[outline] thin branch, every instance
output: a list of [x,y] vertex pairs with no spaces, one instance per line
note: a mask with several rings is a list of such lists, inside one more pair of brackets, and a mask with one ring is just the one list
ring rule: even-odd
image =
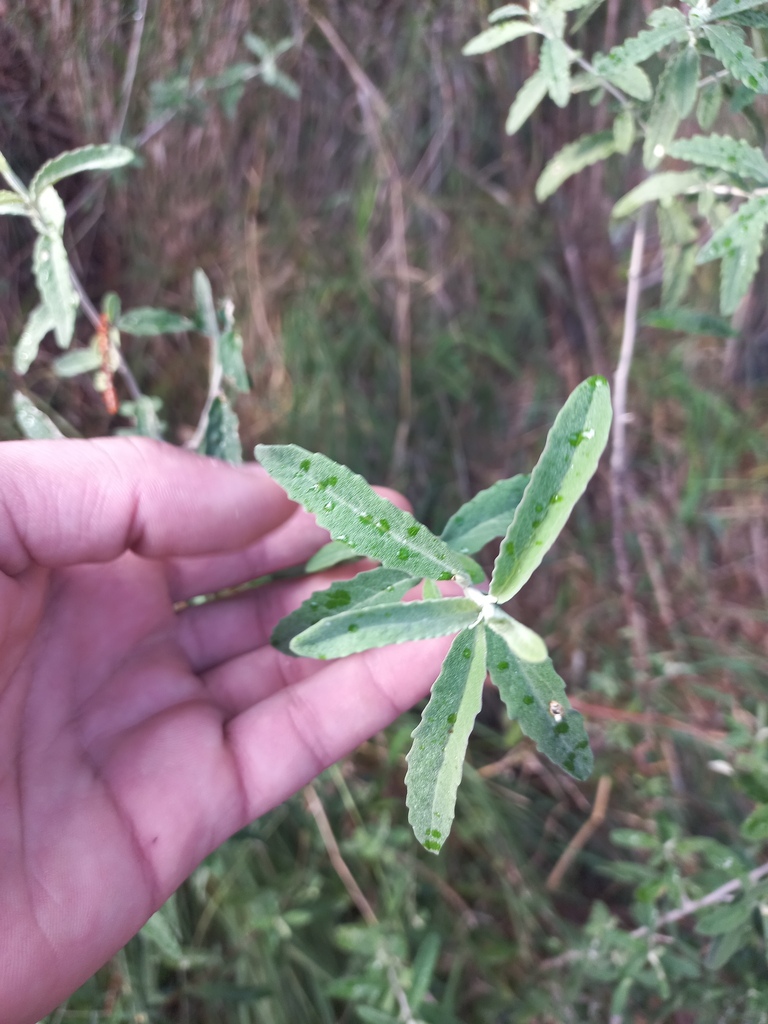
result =
[[546,887],[548,891],[553,892],[559,888],[565,874],[580,851],[605,820],[612,786],[612,779],[608,775],[604,775],[599,778],[594,804],[588,819],[582,825],[570,841],[547,878]]
[[138,65],[139,57],[146,19],[148,0],[138,0],[134,15],[134,24],[130,42],[121,92],[121,103],[112,132],[112,140],[115,144],[120,141],[123,133],[134,86]]
[[614,377],[613,398],[614,411],[610,465],[610,491],[614,556],[627,619],[629,623],[636,670],[646,680],[649,670],[649,659],[646,623],[640,612],[635,597],[625,536],[626,523],[625,514],[628,466],[626,449],[627,399],[629,378],[637,332],[637,323],[641,285],[641,276],[646,234],[647,207],[643,207],[636,223],[629,264],[623,333],[619,358]]

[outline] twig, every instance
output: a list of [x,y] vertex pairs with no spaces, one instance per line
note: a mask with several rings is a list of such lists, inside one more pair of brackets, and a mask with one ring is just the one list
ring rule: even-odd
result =
[[[363,893],[342,855],[323,805],[313,784],[309,784],[304,791],[307,806],[314,818],[332,865],[338,876],[367,925],[373,927],[380,923],[371,905]],[[387,972],[391,986],[399,1005],[402,1024],[417,1024],[407,996],[399,980],[392,956],[382,943],[380,947],[380,953],[387,966]]]
[[624,318],[624,326],[619,359],[614,377],[613,401],[614,411],[610,465],[610,489],[614,556],[627,619],[631,630],[631,639],[636,670],[643,681],[647,679],[650,664],[646,624],[636,603],[625,539],[625,513],[627,477],[626,427],[628,419],[627,408],[628,383],[637,331],[637,318],[639,305],[641,274],[645,243],[647,208],[643,206],[636,224],[630,258]]
[[719,749],[731,750],[727,743],[727,734],[724,730],[708,729],[690,722],[681,721],[671,716],[659,715],[654,712],[638,712],[614,708],[598,704],[589,703],[577,697],[571,697],[570,702],[574,708],[589,719],[605,720],[630,724],[649,730],[661,729],[688,734]]
[[553,892],[558,889],[566,872],[578,854],[595,832],[602,824],[605,819],[612,786],[612,780],[608,775],[602,775],[598,782],[594,805],[587,821],[581,826],[559,858],[549,875],[546,882],[547,891]]
[[129,47],[121,92],[121,104],[113,128],[111,138],[114,143],[119,142],[123,133],[134,86],[147,12],[148,0],[137,0],[136,8],[133,16],[134,24]]
[[217,338],[209,335],[209,360],[208,389],[206,399],[193,435],[186,442],[184,447],[194,451],[200,447],[205,436],[209,421],[211,408],[221,389],[223,374],[223,366],[219,357]]

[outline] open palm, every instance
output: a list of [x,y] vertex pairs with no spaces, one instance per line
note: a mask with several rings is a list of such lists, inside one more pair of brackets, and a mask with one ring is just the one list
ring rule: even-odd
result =
[[122,438],[98,441],[16,442],[0,445],[0,901],[3,925],[0,960],[0,1001],[4,1024],[35,1022],[88,977],[137,931],[204,856],[240,827],[278,803],[426,693],[448,642],[431,641],[379,651],[327,665],[283,657],[268,644],[276,621],[319,585],[306,580],[273,582],[226,601],[178,608],[180,602],[303,562],[327,536],[256,467],[236,469],[155,443]]

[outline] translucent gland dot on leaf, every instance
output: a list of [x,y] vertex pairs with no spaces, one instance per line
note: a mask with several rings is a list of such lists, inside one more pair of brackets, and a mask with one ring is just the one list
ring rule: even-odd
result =
[[570,753],[563,761],[563,765],[565,769],[569,772],[573,773],[575,769],[575,757],[573,753]]
[[423,844],[425,848],[430,851],[437,852],[441,849],[441,844],[438,842],[427,838]]
[[503,671],[509,668],[509,662],[507,661],[502,661],[498,663],[498,669]]
[[466,659],[470,659],[472,652],[470,648],[464,648],[462,652],[462,656]]
[[576,749],[587,749],[589,746],[589,740],[583,740],[576,744]]
[[456,723],[457,719],[457,715],[454,713],[447,715],[447,722],[452,725]]
[[398,552],[398,559],[402,561],[407,561],[410,557],[410,552],[405,548],[400,548]]
[[568,722],[562,721],[555,726],[555,732],[559,734],[564,734],[568,732],[570,728]]
[[356,632],[359,630],[359,626],[357,624],[353,623],[347,627],[347,632],[352,633]]
[[376,528],[380,534],[386,534],[390,529],[390,523],[385,519],[380,519],[375,524]]
[[562,495],[558,494],[555,494],[550,497],[549,502],[550,505],[554,505],[559,503],[564,500]]
[[336,506],[336,502],[332,501],[327,501],[323,507],[325,511],[332,511]]
[[453,574],[447,571],[439,574],[438,581],[449,581],[453,579]]
[[509,541],[504,545],[505,551],[509,556],[514,557],[515,553],[515,546],[513,542]]
[[363,515],[359,516],[359,522],[364,525],[370,525],[373,521],[373,517],[367,513]]
[[536,503],[534,507],[535,511],[538,513],[542,512],[544,507],[541,503]]
[[542,520],[538,519],[534,519],[531,524],[534,529],[538,528],[541,524]]
[[420,528],[417,524],[408,528],[406,532],[409,537],[415,537],[418,533]]
[[530,695],[525,695],[523,698],[523,703],[527,705],[532,705],[534,702],[534,697]]
[[438,839],[442,838],[442,834],[439,830],[435,829],[434,829],[428,834],[432,837]]
[[304,472],[308,472],[311,467],[311,459],[305,459],[300,462],[299,468]]

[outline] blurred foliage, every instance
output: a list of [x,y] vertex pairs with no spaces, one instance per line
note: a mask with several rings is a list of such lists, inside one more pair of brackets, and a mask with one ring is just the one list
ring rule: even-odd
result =
[[[765,855],[768,551],[765,305],[758,286],[747,302],[737,339],[642,329],[631,389],[631,454],[637,484],[628,543],[650,650],[651,680],[638,689],[613,568],[604,477],[589,493],[549,561],[513,610],[543,633],[589,724],[597,759],[595,781],[578,786],[543,763],[489,699],[461,788],[454,834],[438,860],[424,855],[409,835],[403,800],[404,752],[416,718],[409,715],[318,781],[315,788],[344,860],[377,919],[364,924],[308,793],[257,821],[210,858],[150,925],[47,1022],[402,1022],[442,1022],[757,1022],[766,1020],[765,881],[748,879]],[[0,26],[0,148],[25,181],[46,158],[86,142],[141,140],[143,167],[105,185],[81,175],[61,189],[69,212],[67,245],[93,301],[116,289],[125,306],[191,310],[192,270],[202,265],[216,293],[234,295],[253,394],[238,401],[245,443],[292,440],[320,450],[408,493],[418,513],[438,530],[456,501],[533,463],[556,408],[580,378],[611,367],[620,337],[628,235],[608,220],[613,199],[632,185],[626,163],[584,171],[541,208],[532,193],[541,169],[566,141],[606,126],[604,108],[580,97],[566,112],[546,103],[512,140],[502,133],[506,111],[531,67],[499,57],[464,59],[460,48],[483,27],[490,5],[452,0],[324,0],[310,8],[300,1],[148,4],[134,83],[126,90],[134,4],[9,2]],[[169,441],[190,437],[206,398],[207,349],[198,334],[124,339],[124,351],[143,389],[162,400]],[[10,347],[36,297],[27,269],[32,236],[19,218],[0,218],[0,437],[15,436]],[[108,432],[111,422],[88,379],[61,380],[52,372],[56,351],[47,343],[24,383],[39,405],[87,436]],[[300,86],[299,96],[220,76],[250,57],[245,32],[270,41],[293,40],[275,66]],[[592,53],[640,30],[646,5],[607,0],[574,40]],[[587,819],[601,773],[614,780],[608,807],[561,883],[551,890],[546,879]],[[743,883],[730,903],[664,924],[664,915],[734,879]],[[659,239],[649,240],[647,307],[659,306]],[[701,278],[701,309],[718,285]],[[723,107],[716,130],[728,131],[733,111]]]

